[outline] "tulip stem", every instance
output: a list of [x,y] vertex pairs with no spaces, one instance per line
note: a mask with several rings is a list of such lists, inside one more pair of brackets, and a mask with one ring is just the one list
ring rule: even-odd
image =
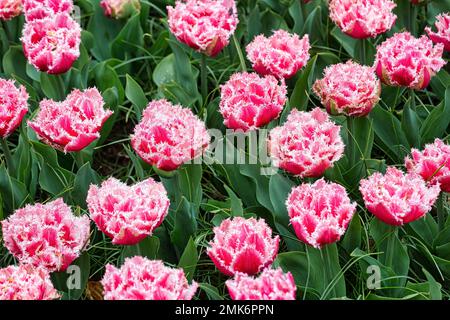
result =
[[393,262],[394,258],[394,251],[395,241],[397,237],[398,231],[398,227],[394,226],[391,226],[389,230],[388,229],[387,240],[386,238],[387,243],[385,255],[385,262],[384,264],[388,267],[392,267]]
[[6,139],[0,139],[0,143],[3,150],[6,162],[9,175],[12,176],[14,175],[15,169],[14,163],[12,159],[11,153],[7,142]]
[[355,123],[354,125],[355,120],[352,116],[348,116],[347,119],[347,130],[348,136],[347,134],[348,139],[347,143],[348,151],[348,156],[350,164],[350,167],[354,167],[353,166],[356,162],[356,155],[355,134]]
[[207,71],[208,73],[207,67],[206,56],[207,55],[203,54],[201,56],[201,90],[203,101],[203,105],[207,104],[206,103],[207,98],[208,94]]
[[242,71],[245,72],[247,71],[245,60],[243,55],[242,52],[241,48],[238,41],[237,40],[235,35],[233,35],[233,39],[238,55],[239,58]]
[[416,111],[415,94],[415,89],[411,89],[409,90],[411,102],[410,105],[411,110]]
[[446,210],[444,205],[446,198],[446,194],[443,192],[441,192],[438,197],[436,202],[437,214],[437,215],[439,230],[443,230],[445,226],[445,216]]
[[361,39],[360,54],[360,61],[361,65],[365,65],[366,63],[366,39]]
[[[336,285],[337,284],[333,283],[334,278],[332,266],[333,263],[336,263],[332,257],[332,253],[331,252],[332,250],[336,250],[336,244],[332,243],[334,244],[328,244],[321,248],[320,251],[321,256],[325,269],[325,282],[324,282],[326,286],[332,286],[326,288],[327,295],[323,297],[324,298],[337,298]],[[331,292],[331,296],[327,296],[330,294]]]
[[85,163],[82,153],[81,152],[81,151],[79,152],[74,152],[74,154],[73,154],[75,162],[79,170]]

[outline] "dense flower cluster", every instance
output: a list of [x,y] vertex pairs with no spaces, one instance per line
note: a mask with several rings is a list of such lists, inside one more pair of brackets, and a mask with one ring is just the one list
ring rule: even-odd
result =
[[27,205],[26,207],[16,210],[13,215],[2,221],[2,229],[5,247],[22,263],[44,268],[50,272],[57,271],[63,271],[76,259],[87,244],[90,233],[90,223],[87,216],[75,217],[69,207],[60,199],[44,204]]
[[438,184],[428,187],[423,179],[418,175],[414,173],[405,174],[400,170],[394,167],[388,167],[385,175],[377,171],[367,179],[360,180],[360,188],[366,208],[379,219],[388,224],[397,226],[412,222],[422,217],[431,210],[432,206],[439,195],[440,189]]
[[411,149],[411,158],[407,157],[405,160],[406,167],[409,172],[419,174],[425,181],[431,183],[432,185],[439,184],[442,191],[450,192],[450,146],[446,144],[440,139],[435,139],[434,143],[428,144],[425,147],[422,152],[416,149]]
[[443,43],[445,51],[450,51],[450,13],[441,14],[436,17],[435,28],[436,26],[437,31],[433,32],[430,27],[426,27],[425,30],[428,34],[429,38],[435,43]]
[[304,177],[318,177],[322,175],[326,169],[332,166],[338,160],[342,157],[344,149],[344,144],[340,135],[340,127],[332,122],[329,118],[327,114],[318,108],[314,108],[311,112],[301,112],[296,109],[292,110],[284,124],[271,130],[269,138],[269,152],[272,158],[274,165],[283,169],[297,176]]
[[297,187],[293,188],[287,199],[286,204],[291,223],[298,238],[304,242],[314,247],[319,248],[327,244],[333,243],[339,240],[344,233],[356,210],[356,203],[351,202],[344,187],[335,183],[329,183],[321,179],[312,184],[305,183]]
[[0,19],[3,20],[9,20],[21,14],[22,10],[22,0],[0,0]]
[[46,99],[40,102],[40,108],[39,112],[33,121],[29,121],[28,124],[38,135],[44,142],[52,146],[65,152],[80,151],[91,143],[96,139],[100,137],[100,130],[103,124],[113,112],[103,108],[104,104],[103,98],[96,88],[91,88],[84,91],[76,89],[62,102],[56,102],[52,100]]
[[69,70],[74,62],[80,55],[79,47],[81,40],[81,29],[78,23],[71,18],[67,13],[60,13],[53,15],[49,15],[43,18],[29,21],[24,26],[22,39],[24,53],[30,63],[38,70],[52,74],[60,74]]
[[258,220],[253,218],[247,219],[239,217],[225,219],[219,226],[214,228],[214,239],[210,243],[207,253],[219,270],[226,275],[230,276],[239,272],[252,275],[256,274],[271,264],[275,258],[278,252],[279,236],[272,237],[272,231],[263,219]]
[[433,42],[425,36],[421,36],[420,38],[416,38],[408,32],[396,33],[396,34],[379,45],[377,49],[375,64],[377,75],[385,84],[395,86],[403,86],[415,89],[423,89],[428,86],[430,79],[446,64],[442,57],[444,46],[440,43],[433,46]]
[[237,130],[249,131],[263,126],[278,117],[286,102],[287,89],[284,83],[280,84],[278,80],[271,75],[261,77],[254,73],[243,73],[234,73],[229,80],[225,84],[221,86],[221,92],[220,111],[224,119],[224,124],[229,128]]
[[0,79],[0,138],[4,138],[11,134],[20,124],[24,116],[28,111],[28,105],[27,101],[29,96],[24,86],[16,87],[15,81],[11,80]]
[[124,264],[119,269],[110,264],[106,266],[105,274],[101,282],[104,289],[104,300],[191,300],[199,286],[194,281],[190,286],[182,269],[175,269],[164,266],[163,262],[158,260],[151,260],[138,256],[131,258],[126,258]]
[[23,7],[25,18],[27,22],[35,20],[42,19],[47,17],[51,17],[60,13],[70,14],[73,9],[73,0],[23,0]]
[[101,0],[100,4],[104,10],[105,15],[114,18],[119,19],[128,17],[135,12],[139,12],[141,6],[139,0]]
[[316,81],[313,87],[314,93],[320,97],[322,103],[331,115],[342,114],[350,116],[366,116],[372,109],[380,99],[381,87],[381,83],[376,76],[373,67],[363,66],[351,61],[347,61],[347,63],[336,64],[330,66],[325,69],[323,78]]
[[100,188],[91,184],[87,197],[87,203],[91,218],[96,224],[100,230],[112,238],[112,243],[117,244],[128,245],[135,244],[152,234],[153,230],[161,224],[168,212],[169,202],[166,191],[161,183],[157,182],[150,178],[132,186],[129,186],[112,177],[102,183]]
[[132,147],[143,160],[159,169],[168,171],[177,169],[180,165],[201,155],[208,146],[211,138],[207,132],[205,124],[189,109],[178,105],[174,105],[166,100],[157,100],[149,103],[143,114],[142,120],[135,128],[134,133],[131,138]]
[[234,0],[188,0],[184,1],[176,1],[175,7],[167,6],[168,14],[168,21],[170,30],[180,42],[184,43],[192,48],[209,56],[215,56],[229,43],[229,39],[233,34],[237,27],[238,21],[236,5]]
[[266,268],[258,277],[254,277],[241,273],[237,273],[234,278],[226,281],[226,285],[228,289],[230,296],[233,300],[295,300],[296,294],[296,286],[291,272],[285,273],[280,269],[274,269]]
[[257,36],[246,48],[248,58],[252,63],[253,69],[261,75],[271,74],[279,78],[289,78],[295,75],[308,61],[310,56],[309,53],[310,47],[308,34],[301,39],[295,34],[291,34],[283,30],[276,30],[273,35],[267,38],[263,35]]
[[50,275],[45,269],[37,268],[27,265],[22,265],[18,266],[9,266],[0,270],[0,300],[51,300],[59,298],[58,294],[50,280]]
[[391,29],[396,20],[397,16],[392,12],[396,5],[392,0],[361,0],[357,1],[351,0],[330,0],[329,3],[330,17],[339,27],[343,32],[355,38],[363,38],[374,37]]

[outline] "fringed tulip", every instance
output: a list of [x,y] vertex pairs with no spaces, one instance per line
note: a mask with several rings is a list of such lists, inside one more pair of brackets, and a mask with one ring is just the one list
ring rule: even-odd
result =
[[278,118],[286,102],[287,89],[284,82],[280,83],[274,76],[269,75],[261,77],[255,73],[236,73],[229,79],[227,83],[221,86],[221,99],[219,107],[224,120],[224,124],[230,129],[248,131],[256,129],[265,125],[274,119]]
[[29,96],[24,86],[20,85],[19,87],[16,86],[15,81],[11,80],[0,79],[0,138],[5,138],[11,134],[20,124],[24,116],[28,111],[27,101]]
[[285,273],[280,269],[273,269],[267,268],[257,277],[249,276],[241,273],[237,273],[234,278],[226,281],[226,285],[230,295],[233,300],[295,300],[296,296],[296,286],[291,272]]
[[167,6],[168,14],[168,21],[170,30],[180,42],[184,43],[195,50],[210,56],[215,56],[229,43],[229,39],[233,34],[237,27],[238,21],[236,5],[234,0],[188,0],[184,1],[176,1],[175,7]]
[[164,266],[163,262],[158,260],[151,260],[138,256],[131,258],[126,258],[124,263],[121,268],[116,268],[110,264],[106,265],[106,269],[105,274],[101,282],[104,289],[104,300],[191,300],[199,286],[195,281],[189,285],[184,273],[183,269],[177,269]]
[[76,89],[62,102],[56,102],[52,100],[44,100],[40,102],[40,109],[37,115],[33,121],[29,121],[28,124],[38,135],[44,142],[62,151],[66,152],[79,151],[86,147],[96,139],[100,137],[100,130],[103,124],[113,112],[103,108],[104,104],[103,98],[96,88],[91,88],[84,91],[80,91]]
[[316,81],[313,87],[313,91],[321,100],[322,105],[324,105],[329,113],[333,115],[343,114],[349,116],[359,117],[366,116],[378,102],[380,100],[381,86],[381,81],[375,76],[374,68],[366,66],[362,66],[352,61],[347,61],[347,63],[336,64],[326,68],[322,79]]
[[276,30],[273,35],[268,38],[263,35],[257,36],[246,48],[248,58],[251,62],[255,71],[262,75],[270,74],[278,78],[290,78],[296,74],[302,67],[306,65],[310,57],[309,52],[310,47],[308,35],[304,35],[301,40],[297,34],[291,34],[283,30]]
[[150,178],[131,186],[129,186],[112,177],[102,183],[100,188],[93,184],[88,190],[87,201],[91,219],[95,222],[99,229],[111,238],[113,244],[120,245],[130,245],[138,243],[146,237],[151,235],[154,229],[160,225],[167,214],[170,203],[164,186]]
[[140,11],[141,5],[139,0],[101,0],[100,4],[104,10],[105,15],[112,18],[119,19],[126,18],[132,15],[132,14]]
[[397,6],[393,1],[389,0],[330,0],[329,5],[330,17],[344,33],[354,38],[362,39],[371,37],[372,38],[391,29],[395,22],[397,17],[392,10]]
[[256,274],[271,264],[277,255],[279,242],[279,236],[272,237],[272,231],[263,219],[256,220],[255,218],[246,219],[242,217],[236,217],[232,219],[228,218],[221,223],[219,227],[214,227],[214,238],[207,250],[207,253],[218,269],[226,275],[230,276],[239,272],[251,275]]
[[407,157],[405,160],[406,167],[409,172],[418,174],[427,182],[433,185],[440,185],[441,190],[445,192],[450,192],[450,147],[437,137],[433,143],[425,145],[423,152],[413,148],[411,152],[411,158]]
[[445,14],[441,14],[436,17],[435,28],[436,26],[437,31],[433,32],[430,27],[426,27],[425,30],[431,40],[435,43],[443,43],[445,51],[450,51],[450,12]]
[[70,14],[73,9],[73,0],[23,0],[23,7],[25,18],[27,22],[53,16],[61,13]]
[[59,74],[64,73],[70,69],[72,65],[78,58],[80,54],[79,48],[81,40],[81,29],[79,24],[66,13],[60,13],[55,15],[50,15],[47,17],[30,21],[25,24],[23,31],[23,35],[21,39],[23,44],[24,53],[28,60],[34,67],[40,71],[52,74]]
[[167,171],[175,170],[184,163],[189,161],[201,155],[208,146],[211,138],[207,132],[205,124],[189,109],[178,105],[174,105],[166,100],[157,100],[149,103],[143,114],[142,120],[135,128],[134,133],[131,138],[131,142],[132,146],[139,156],[146,162],[157,167],[159,169]]
[[59,298],[59,296],[52,283],[48,272],[41,268],[35,268],[29,265],[22,265],[18,266],[9,266],[0,270],[0,300],[53,300]]
[[27,205],[26,207],[16,210],[13,215],[2,221],[2,228],[5,247],[22,263],[44,268],[50,272],[57,271],[64,271],[80,254],[87,244],[90,233],[90,225],[89,218],[85,216],[78,217],[74,216],[70,208],[60,199],[44,204]]
[[296,109],[292,110],[284,125],[275,128],[270,131],[269,140],[269,152],[272,158],[274,165],[300,177],[318,177],[322,175],[327,168],[332,167],[334,163],[342,157],[344,149],[344,144],[340,135],[340,127],[332,122],[326,113],[315,107],[311,112],[301,112]]
[[402,33],[398,33],[385,41],[377,47],[376,59],[374,64],[378,76],[385,84],[393,86],[403,86],[419,90],[427,87],[431,79],[446,63],[442,58],[444,46],[440,44],[433,45],[432,41],[425,36],[418,38],[413,37],[408,31]]
[[379,219],[387,224],[397,226],[412,222],[423,217],[426,213],[430,211],[439,194],[440,189],[438,184],[428,187],[425,181],[418,175],[414,173],[405,174],[400,170],[394,167],[389,167],[384,175],[378,172],[374,173],[367,179],[361,180],[360,184],[360,188],[366,208]]
[[22,0],[0,0],[0,20],[9,20],[21,14],[22,12]]
[[298,238],[302,241],[316,248],[320,248],[325,245],[338,241],[345,232],[356,210],[356,203],[351,202],[344,187],[335,183],[329,183],[321,179],[312,184],[305,183],[297,187],[293,188],[287,199],[286,204],[291,223]]

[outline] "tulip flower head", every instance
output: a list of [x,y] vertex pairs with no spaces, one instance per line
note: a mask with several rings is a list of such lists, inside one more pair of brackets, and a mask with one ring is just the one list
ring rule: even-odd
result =
[[110,264],[106,265],[106,269],[105,274],[101,282],[104,289],[104,300],[191,300],[199,286],[195,281],[189,285],[184,273],[183,269],[177,269],[164,266],[163,262],[159,260],[152,260],[139,256],[135,256],[131,258],[126,258],[122,267],[118,268]]
[[146,162],[157,167],[159,169],[167,171],[175,170],[184,163],[202,155],[208,146],[211,138],[207,132],[205,124],[189,109],[178,105],[174,105],[166,100],[157,100],[149,103],[143,114],[142,120],[135,128],[134,133],[131,138],[131,142],[132,146],[139,156]]
[[69,70],[78,58],[80,54],[79,48],[81,40],[81,29],[78,23],[74,20],[66,13],[61,13],[54,15],[50,15],[47,17],[30,21],[25,24],[23,31],[22,41],[24,53],[28,60],[37,70],[51,74],[59,74],[64,73]]
[[45,99],[40,102],[40,109],[34,120],[28,122],[28,124],[44,142],[59,150],[66,152],[80,151],[86,147],[96,139],[100,137],[100,131],[104,123],[113,112],[103,108],[104,104],[103,98],[96,88],[91,88],[84,91],[76,89],[62,102],[56,102],[52,100]]
[[73,10],[73,0],[23,0],[23,8],[25,16],[26,21],[28,22],[54,16],[58,14],[63,13],[70,15]]
[[81,253],[87,244],[90,233],[90,223],[87,216],[75,217],[70,208],[60,198],[56,200],[45,204],[28,205],[23,208],[16,210],[13,215],[2,221],[2,228],[5,247],[22,263],[44,268],[50,272],[57,271],[64,271]]
[[59,296],[50,279],[49,273],[45,270],[41,268],[36,268],[29,265],[20,265],[18,266],[9,266],[0,270],[0,300],[51,300],[59,298]]
[[15,81],[11,80],[0,79],[0,138],[5,138],[11,134],[20,124],[24,116],[28,111],[28,106],[27,101],[29,97],[25,87],[21,85],[17,87]]
[[284,274],[281,268],[275,269],[266,268],[259,276],[255,277],[241,273],[237,273],[234,278],[226,281],[226,285],[230,295],[233,300],[295,300],[296,296],[296,287],[293,276],[290,272]]
[[440,43],[433,46],[433,42],[424,35],[417,39],[408,32],[396,33],[378,46],[374,65],[378,76],[385,84],[393,86],[403,86],[419,90],[427,87],[431,79],[446,63],[442,58],[444,46]]
[[170,6],[167,7],[169,28],[172,33],[180,42],[184,43],[195,50],[209,56],[216,56],[229,43],[229,39],[235,31],[238,23],[236,4],[234,0],[189,0],[181,1],[177,0],[174,7]]
[[105,15],[112,18],[119,19],[126,18],[132,15],[132,14],[140,11],[141,5],[139,0],[101,0],[100,4],[104,10]]
[[376,172],[366,179],[360,181],[360,189],[366,208],[379,219],[387,224],[397,226],[412,222],[423,217],[426,213],[430,211],[440,192],[440,188],[438,184],[430,186],[418,175],[414,173],[405,174],[400,170],[394,167],[389,167],[384,175],[380,172]]
[[287,199],[286,204],[291,223],[298,238],[302,241],[316,248],[320,248],[325,245],[333,243],[339,240],[345,232],[356,210],[356,203],[352,203],[344,187],[335,183],[328,183],[323,178],[312,184],[305,183],[297,187],[293,188]]
[[344,33],[354,38],[362,39],[371,37],[372,38],[391,29],[395,22],[397,17],[393,12],[393,10],[397,5],[391,0],[330,0],[329,5],[330,17]]
[[269,150],[274,166],[278,167],[300,177],[319,177],[338,160],[342,157],[344,149],[344,144],[340,135],[340,127],[332,122],[326,112],[316,108],[309,112],[301,112],[296,109],[292,110],[284,124],[271,130],[269,136]]
[[253,218],[247,219],[239,217],[223,220],[219,227],[214,227],[214,239],[210,243],[207,253],[219,270],[226,275],[230,276],[240,272],[250,275],[254,275],[270,265],[277,255],[279,242],[279,236],[272,237],[272,231],[262,218],[258,220]]
[[446,144],[441,140],[436,138],[434,142],[426,145],[424,149],[420,151],[414,148],[411,151],[411,158],[407,157],[405,160],[405,164],[408,172],[420,175],[424,180],[432,185],[438,184],[443,192],[450,192],[450,146]]
[[0,0],[0,20],[4,20],[6,21],[18,16],[22,13],[22,0]]
[[330,66],[325,69],[323,78],[315,82],[313,88],[314,93],[320,98],[322,103],[330,114],[335,115],[341,114],[358,117],[367,115],[378,102],[380,100],[381,86],[381,81],[375,76],[374,68],[366,66],[362,66],[352,61],[347,61],[347,63],[336,64]]
[[436,17],[435,27],[437,31],[433,32],[430,27],[426,27],[425,30],[431,40],[435,43],[443,43],[445,51],[450,51],[450,12],[445,14],[441,14]]
[[257,36],[246,48],[248,58],[251,62],[255,71],[262,75],[271,74],[278,78],[290,78],[295,75],[298,71],[306,65],[310,57],[309,52],[310,47],[308,35],[305,35],[301,40],[297,34],[291,34],[283,30],[276,30],[273,35],[267,38],[263,35]]
[[170,203],[164,186],[150,178],[131,186],[129,186],[112,177],[102,183],[101,187],[92,184],[88,191],[87,202],[91,219],[95,222],[99,229],[106,234],[112,239],[112,243],[118,245],[130,245],[138,243],[146,237],[151,235],[154,229],[160,225],[167,214]]
[[224,124],[230,129],[248,131],[257,129],[267,124],[274,119],[278,118],[286,102],[287,89],[283,81],[280,83],[274,76],[268,75],[261,77],[255,73],[249,73],[243,72],[232,75],[228,82],[221,86],[221,99],[219,107],[224,120]]

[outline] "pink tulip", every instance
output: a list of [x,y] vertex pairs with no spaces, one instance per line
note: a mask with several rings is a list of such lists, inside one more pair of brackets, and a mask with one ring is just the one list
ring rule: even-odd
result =
[[330,0],[329,3],[330,18],[335,22],[342,31],[351,37],[361,39],[370,37],[374,38],[378,35],[390,30],[396,21],[397,16],[392,12],[396,5],[392,0],[360,0],[356,1],[352,0]]
[[290,78],[296,74],[301,68],[306,65],[310,57],[309,52],[310,47],[308,35],[305,35],[301,40],[297,34],[291,34],[283,30],[276,30],[271,37],[267,38],[263,35],[257,36],[246,48],[248,58],[251,62],[255,71],[262,75],[270,74],[278,78]]
[[291,223],[298,238],[302,241],[316,248],[320,248],[325,245],[338,241],[345,232],[356,210],[356,203],[352,203],[344,187],[335,183],[329,183],[321,179],[312,184],[305,183],[297,187],[293,188],[287,199],[286,204]]
[[60,13],[64,13],[70,15],[73,9],[73,0],[23,0],[23,7],[25,18],[27,22],[41,19],[54,16]]
[[168,21],[170,30],[180,42],[184,43],[195,50],[210,56],[215,56],[229,43],[229,39],[233,34],[237,27],[238,21],[236,5],[234,0],[188,0],[184,1],[176,1],[175,7],[167,6],[168,14]]
[[440,139],[436,138],[434,143],[425,145],[423,152],[413,148],[411,152],[412,158],[407,157],[405,160],[406,167],[409,172],[418,174],[427,182],[433,185],[440,185],[441,190],[445,192],[450,192],[450,146],[446,144]]
[[22,12],[22,0],[0,0],[0,20],[9,20],[21,14]]
[[241,273],[237,273],[234,278],[226,281],[226,285],[230,295],[233,300],[295,300],[296,296],[296,286],[291,272],[285,273],[279,268],[275,270],[273,269],[267,268],[257,277],[249,276]]
[[430,211],[439,194],[440,189],[438,184],[428,187],[425,182],[420,176],[413,173],[404,174],[402,171],[394,167],[389,167],[384,175],[378,172],[374,173],[367,179],[361,180],[360,185],[360,192],[362,193],[366,208],[379,219],[387,224],[398,226],[415,221],[423,216]]
[[423,89],[427,87],[431,79],[446,63],[442,58],[444,46],[441,44],[436,44],[433,48],[433,43],[425,35],[418,38],[413,37],[409,32],[397,33],[377,47],[376,59],[374,64],[378,76],[385,84],[395,86],[403,86],[415,89]]
[[59,296],[52,283],[48,272],[41,268],[35,268],[29,265],[22,265],[18,266],[9,266],[0,270],[0,300],[51,300],[59,298]]
[[79,151],[85,148],[96,139],[100,137],[100,131],[104,123],[113,112],[109,110],[103,110],[104,102],[102,97],[96,88],[91,88],[84,91],[80,91],[76,89],[62,102],[56,102],[52,100],[44,100],[40,102],[40,108],[39,112],[33,121],[29,121],[28,124],[38,135],[44,142],[56,148],[65,152]]
[[324,105],[329,113],[333,115],[341,114],[358,117],[366,116],[378,102],[380,99],[381,87],[381,83],[375,74],[373,67],[363,66],[351,61],[347,61],[347,63],[336,64],[330,66],[325,69],[323,78],[316,81],[313,87],[313,91],[321,100],[322,105]]
[[80,254],[87,244],[90,233],[90,223],[87,216],[75,217],[69,207],[60,199],[44,204],[27,205],[26,207],[16,210],[13,215],[2,221],[2,228],[5,247],[22,263],[44,268],[50,272],[57,271],[64,271]]
[[182,269],[177,269],[164,266],[163,262],[159,260],[152,260],[139,256],[135,256],[132,258],[126,258],[124,263],[121,268],[117,268],[110,264],[106,265],[106,269],[105,274],[101,282],[104,289],[104,300],[191,300],[195,293],[198,287],[198,283],[194,282],[189,285]]
[[70,69],[75,60],[77,60],[80,54],[79,47],[81,40],[81,29],[78,23],[65,13],[61,13],[54,15],[50,15],[47,17],[30,21],[25,24],[22,39],[24,53],[28,60],[34,67],[40,71],[52,74],[59,74],[64,73]]
[[265,125],[274,119],[278,118],[286,102],[287,91],[284,82],[280,84],[276,78],[270,75],[261,77],[254,73],[236,73],[232,75],[228,82],[221,86],[221,91],[220,112],[224,119],[224,123],[229,129],[248,131],[256,129]]
[[428,34],[429,38],[435,43],[443,43],[445,51],[450,51],[450,12],[445,14],[439,14],[436,18],[435,26],[438,32],[433,32],[430,27],[426,27],[425,30]]
[[205,125],[190,109],[178,105],[174,105],[166,100],[157,100],[149,103],[143,114],[142,120],[135,128],[134,133],[131,138],[131,142],[132,146],[139,156],[146,162],[157,167],[159,169],[168,171],[175,170],[184,163],[202,155],[209,144],[210,138]]
[[27,101],[29,97],[25,87],[21,85],[17,88],[14,80],[10,80],[0,79],[0,138],[5,138],[13,132],[20,124],[24,116],[28,111]]
[[246,219],[242,217],[224,219],[219,227],[214,227],[214,239],[210,243],[207,253],[218,269],[226,275],[230,276],[240,272],[250,275],[254,275],[270,265],[277,255],[279,242],[279,236],[272,237],[272,231],[263,219],[256,220],[255,218]]
[[105,15],[109,17],[118,19],[125,18],[130,16],[134,13],[140,11],[141,5],[139,0],[103,0],[99,3],[104,10]]
[[95,222],[99,229],[111,238],[113,244],[120,245],[132,245],[138,243],[146,237],[151,235],[156,228],[160,225],[167,214],[170,203],[163,185],[150,178],[132,186],[129,186],[112,177],[103,182],[100,188],[94,185],[90,186],[87,197],[87,202],[91,219]]
[[318,177],[322,175],[328,167],[332,167],[334,163],[342,157],[344,149],[344,144],[340,136],[340,127],[332,122],[326,113],[315,107],[311,112],[301,112],[296,109],[292,110],[284,124],[271,130],[269,137],[269,152],[272,158],[274,165],[300,177]]

